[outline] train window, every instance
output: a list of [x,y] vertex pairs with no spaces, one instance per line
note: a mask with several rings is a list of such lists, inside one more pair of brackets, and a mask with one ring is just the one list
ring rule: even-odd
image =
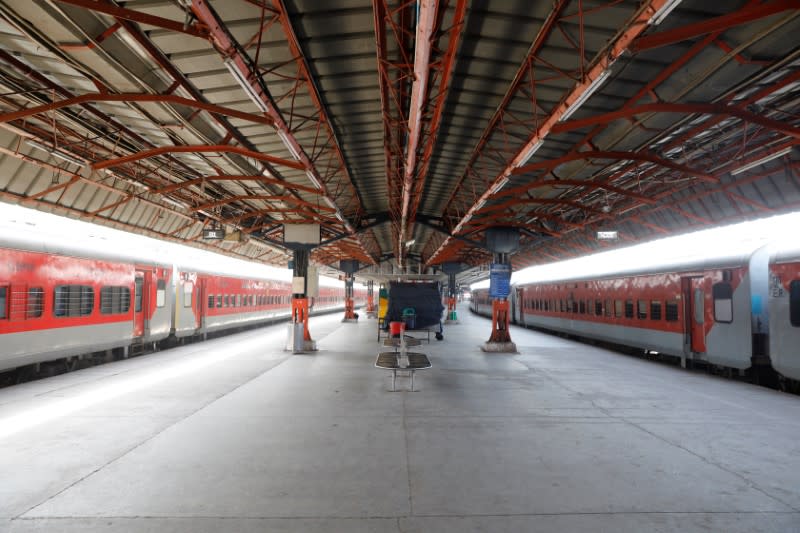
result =
[[629,299],[625,301],[625,317],[628,318],[633,318],[634,312],[633,300]]
[[223,296],[221,295],[217,295],[216,306],[218,308],[222,308],[223,306]]
[[228,295],[224,295],[223,300],[224,307],[230,307],[230,296]]
[[128,312],[130,308],[130,288],[122,286],[103,286],[100,291],[100,310],[101,314],[123,314]]
[[162,279],[157,280],[156,299],[156,307],[161,308],[165,306],[166,292],[166,282]]
[[638,300],[637,305],[637,318],[643,320],[647,318],[648,301],[644,300]]
[[135,312],[142,312],[143,308],[143,287],[144,281],[142,277],[135,277]]
[[4,319],[8,317],[7,306],[8,308],[8,287],[0,287],[0,319]]
[[697,324],[701,324],[704,323],[704,294],[703,289],[694,289],[694,319]]
[[619,318],[622,317],[623,311],[623,301],[621,300],[615,300],[615,307],[614,305],[615,313],[615,317]]
[[193,288],[193,284],[190,282],[185,282],[183,286],[183,304],[185,308],[192,308]]
[[43,289],[39,287],[37,288],[28,288],[28,295],[26,317],[28,319],[41,317],[43,313],[44,302],[43,301]]
[[602,300],[596,300],[595,303],[595,315],[600,316],[604,315],[603,314],[603,307]]
[[666,301],[665,304],[665,317],[666,321],[678,321],[679,315],[679,306],[677,301]]
[[613,309],[612,300],[608,299],[605,302],[605,316],[608,317],[612,317]]
[[789,287],[790,321],[791,325],[795,327],[800,327],[800,280],[792,280]]
[[94,305],[94,291],[91,286],[73,285],[55,286],[54,297],[54,316],[61,317],[67,317],[86,316],[92,313]]
[[209,295],[208,298],[208,308],[210,309],[214,308],[215,295]]
[[237,294],[235,297],[235,307],[240,307],[242,306],[241,295]]
[[578,312],[581,314],[586,314],[586,304],[584,300],[580,300],[579,303],[579,307]]
[[661,302],[655,300],[650,302],[650,314],[651,320],[661,320],[662,315],[661,312]]
[[733,310],[732,303],[733,289],[731,284],[727,282],[720,282],[712,285],[712,293],[714,304],[714,318],[716,322],[731,323],[733,320]]

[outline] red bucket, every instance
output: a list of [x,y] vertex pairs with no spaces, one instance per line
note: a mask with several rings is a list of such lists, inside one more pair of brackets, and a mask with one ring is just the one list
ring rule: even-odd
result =
[[397,321],[389,322],[389,330],[391,337],[400,337],[405,329],[405,323]]

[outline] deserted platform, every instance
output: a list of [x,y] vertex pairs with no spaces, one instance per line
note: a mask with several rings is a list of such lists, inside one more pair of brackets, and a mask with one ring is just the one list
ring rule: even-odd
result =
[[413,348],[428,355],[433,367],[416,375],[415,392],[389,392],[392,372],[374,368],[375,357],[386,348],[376,341],[374,319],[342,324],[340,314],[313,318],[310,329],[320,351],[294,355],[283,351],[287,325],[276,325],[0,390],[0,531],[119,532],[413,532],[584,532],[800,531],[800,397],[650,361],[516,327],[511,332],[520,354],[486,354],[478,347],[489,337],[490,321],[471,315],[465,306],[459,309],[460,324],[445,326],[444,341]]

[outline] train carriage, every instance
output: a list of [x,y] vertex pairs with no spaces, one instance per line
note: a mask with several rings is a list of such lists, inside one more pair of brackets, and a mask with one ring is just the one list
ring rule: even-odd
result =
[[[262,324],[290,317],[291,285],[289,281],[263,277],[246,277],[149,260],[146,251],[111,253],[96,243],[76,244],[33,233],[25,236],[0,235],[0,371],[37,363],[115,350],[122,356],[127,355],[131,347],[149,347],[168,339],[182,339]],[[311,299],[311,315],[344,308],[344,287],[321,286],[317,297]],[[354,298],[359,305],[365,299],[365,289],[354,290]]]
[[[515,285],[511,295],[512,317],[515,323],[680,357],[682,361],[702,361],[719,366],[743,371],[755,366],[761,369],[770,365],[780,376],[800,381],[800,246],[769,245],[746,253],[681,261],[638,269],[623,269],[594,276],[567,277],[547,281]],[[471,307],[477,314],[491,315],[491,301],[486,288],[473,291]]]
[[769,269],[767,305],[769,354],[773,367],[779,374],[800,381],[800,247],[794,246],[781,249],[772,254],[770,258]]
[[23,239],[4,234],[0,241],[0,370],[28,364],[105,350],[124,349],[135,343],[158,342],[170,334],[170,312],[172,308],[169,288],[172,272],[171,266],[144,261],[136,256],[114,255],[88,247],[27,237]]

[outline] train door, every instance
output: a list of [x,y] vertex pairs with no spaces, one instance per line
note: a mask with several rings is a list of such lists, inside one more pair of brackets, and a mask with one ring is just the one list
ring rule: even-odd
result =
[[691,352],[698,353],[704,353],[706,350],[705,327],[705,294],[703,286],[704,285],[702,277],[683,278],[683,292],[685,315],[685,330],[687,334],[687,346]]
[[145,272],[141,271],[136,271],[134,289],[134,318],[133,337],[142,337],[144,334],[145,318],[145,290],[146,286],[145,281]]
[[196,294],[196,311],[195,315],[196,319],[196,323],[195,327],[199,329],[204,326],[204,322],[207,306],[207,299],[206,280],[199,277],[198,276],[195,288]]

